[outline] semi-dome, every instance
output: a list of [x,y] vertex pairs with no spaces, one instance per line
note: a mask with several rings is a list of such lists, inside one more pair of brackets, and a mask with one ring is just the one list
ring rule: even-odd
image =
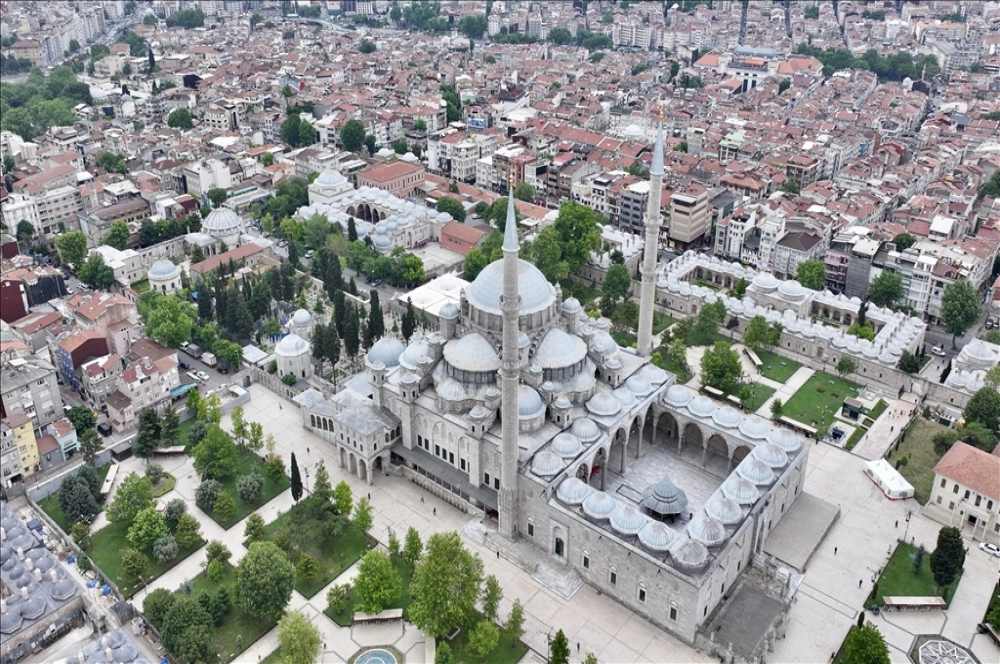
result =
[[715,411],[717,407],[714,401],[708,397],[702,395],[693,399],[688,405],[688,410],[696,416],[705,418],[711,416]]
[[694,540],[703,544],[708,547],[716,546],[725,541],[727,535],[725,528],[721,522],[703,514],[699,514],[687,526],[686,531],[689,537]]
[[241,234],[245,229],[245,225],[239,216],[233,211],[227,208],[218,208],[209,213],[202,223],[202,232],[217,237],[222,237]]
[[301,327],[307,327],[311,322],[311,313],[304,309],[297,309],[293,315],[291,321],[294,326]]
[[445,319],[449,320],[458,318],[460,314],[459,306],[452,302],[448,302],[442,306],[438,313],[438,317],[441,319]]
[[416,370],[421,359],[430,355],[430,349],[426,340],[422,338],[413,340],[399,357],[399,364],[405,368],[411,370]]
[[597,441],[601,435],[601,431],[595,422],[588,417],[584,417],[575,419],[569,430],[570,433],[583,443],[588,444]]
[[393,337],[384,337],[374,343],[366,356],[368,362],[374,364],[376,360],[381,362],[387,368],[392,368],[399,365],[399,357],[406,350],[402,342]]
[[771,467],[753,456],[748,455],[739,465],[736,472],[742,477],[759,486],[765,486],[774,481],[775,475]]
[[176,265],[168,259],[161,259],[153,264],[149,270],[147,276],[151,279],[170,279],[179,276],[181,270],[180,266]]
[[753,456],[772,468],[781,468],[788,464],[788,455],[779,447],[771,443],[764,443],[755,447],[752,452]]
[[704,545],[687,537],[681,537],[676,539],[671,545],[668,550],[672,559],[676,565],[682,568],[693,569],[697,569],[703,566],[708,560],[708,550]]
[[778,281],[771,273],[765,272],[760,272],[753,280],[752,285],[758,290],[765,292],[771,292],[778,288]]
[[280,340],[275,348],[275,354],[284,357],[295,357],[303,354],[309,352],[309,345],[306,341],[296,334],[292,333],[287,335]]
[[540,477],[551,477],[557,474],[562,470],[564,463],[560,457],[550,451],[544,450],[535,454],[531,464],[531,472]]
[[741,521],[743,517],[743,513],[741,508],[737,502],[727,497],[722,493],[717,492],[705,505],[706,514],[724,525],[729,526],[735,525]]
[[611,495],[603,491],[594,491],[583,501],[582,506],[583,512],[589,517],[596,520],[608,520],[617,508],[617,503]]
[[738,475],[732,475],[722,484],[722,490],[724,495],[741,505],[752,505],[759,498],[759,492],[754,483],[751,482]]
[[686,406],[693,399],[694,393],[684,385],[676,384],[669,387],[666,393],[666,399],[668,403],[678,408]]
[[542,414],[545,409],[545,405],[537,391],[529,385],[520,385],[518,392],[518,415],[520,419],[532,419]]
[[570,433],[564,432],[557,435],[553,440],[551,444],[551,448],[554,453],[563,458],[574,458],[580,454],[583,450],[583,446],[577,438]]
[[675,486],[668,476],[664,476],[659,482],[646,488],[643,493],[642,505],[656,514],[667,516],[679,514],[686,509],[688,502],[686,494]]
[[676,538],[674,531],[664,524],[660,522],[651,520],[646,522],[638,532],[638,538],[640,545],[652,552],[661,553],[667,551],[670,545]]
[[614,397],[605,390],[602,390],[589,399],[586,404],[587,410],[595,415],[602,417],[608,417],[613,416],[619,412],[622,406],[620,401]]
[[[556,301],[555,289],[535,266],[525,260],[517,259],[518,290],[521,300],[521,308],[519,312],[523,315],[533,313],[546,309]],[[471,306],[491,314],[501,315],[500,302],[503,286],[503,260],[498,260],[486,266],[466,290],[466,298]]]
[[570,334],[559,328],[552,328],[544,336],[532,356],[532,363],[539,366],[543,369],[556,369],[572,367],[586,357],[587,351],[586,343],[577,336]]
[[624,536],[636,536],[645,524],[647,520],[635,507],[625,504],[621,504],[611,516],[610,523],[613,530]]
[[556,495],[559,500],[565,504],[570,505],[580,505],[592,491],[591,487],[577,477],[565,478],[559,485],[556,491]]
[[480,333],[472,332],[456,339],[451,340],[444,346],[444,356],[449,365],[459,370],[471,372],[494,372],[500,369],[500,360],[493,346]]

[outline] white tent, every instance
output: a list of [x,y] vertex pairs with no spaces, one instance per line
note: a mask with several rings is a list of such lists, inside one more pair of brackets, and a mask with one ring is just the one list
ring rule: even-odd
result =
[[913,487],[905,480],[901,474],[884,459],[879,459],[867,462],[864,472],[883,492],[889,499],[894,500],[912,498],[914,493]]

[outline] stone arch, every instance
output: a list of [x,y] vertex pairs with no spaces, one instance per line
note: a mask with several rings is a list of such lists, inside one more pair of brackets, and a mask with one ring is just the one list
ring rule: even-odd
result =
[[608,456],[609,464],[620,473],[624,474],[626,468],[628,436],[629,429],[623,427],[619,427],[614,434]]
[[358,460],[358,477],[363,480],[371,484],[371,478],[368,472],[368,467],[366,461],[360,458]]
[[[608,449],[602,446],[595,455],[592,463],[590,476],[586,482],[593,487],[603,490],[606,485],[606,477],[608,462]],[[593,472],[598,468],[600,472]]]
[[749,446],[740,444],[732,451],[732,466],[735,466],[742,462],[751,451]]
[[671,413],[666,411],[657,415],[656,422],[657,427],[661,429],[661,433],[667,438],[679,438],[680,427],[676,417]]
[[639,415],[630,422],[625,441],[625,447],[628,458],[638,458],[642,447],[642,436],[645,429],[643,416]]
[[568,536],[564,527],[558,524],[553,524],[551,531],[551,541],[549,550],[549,554],[563,561],[567,560],[568,548]]
[[590,471],[590,467],[585,463],[581,463],[578,467],[575,473],[575,477],[585,482],[589,482]]
[[730,451],[728,443],[722,435],[716,433],[711,435],[706,442],[705,447],[707,453],[714,455],[719,456],[728,460],[730,457]]
[[347,464],[346,451],[343,447],[339,447],[339,467],[344,468]]
[[357,459],[354,453],[350,453],[348,457],[348,469],[351,474],[356,474],[358,466],[357,465]]
[[686,445],[695,445],[702,448],[705,444],[704,435],[700,427],[695,422],[689,422],[684,425],[683,432],[683,443]]
[[357,209],[353,206],[349,206],[346,211],[346,214],[350,217],[356,217],[357,213]]

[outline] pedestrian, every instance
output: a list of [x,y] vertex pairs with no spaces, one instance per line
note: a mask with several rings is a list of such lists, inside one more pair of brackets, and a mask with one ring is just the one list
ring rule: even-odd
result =
[[369,501],[371,500],[371,496],[370,491],[367,495],[367,497]]
[[279,410],[283,410],[282,404],[280,402],[279,405]]
[[860,589],[862,585],[863,580],[861,579],[859,579],[859,584],[858,588]]
[[838,550],[838,547],[835,546],[834,550],[834,554],[836,555]]
[[500,553],[499,550],[497,550],[496,555],[497,559],[501,558],[500,557]]
[[307,447],[307,455],[310,454],[310,449],[311,448]]
[[420,501],[422,503],[426,502],[424,501],[424,497],[422,496],[421,496]]
[[581,643],[577,642],[577,650],[578,654],[580,650],[580,644]]
[[433,515],[437,516],[436,515],[436,508],[437,507],[433,508]]
[[895,523],[895,527],[898,528],[898,520],[896,520]]
[[894,427],[893,425],[890,429],[890,432],[894,432]]

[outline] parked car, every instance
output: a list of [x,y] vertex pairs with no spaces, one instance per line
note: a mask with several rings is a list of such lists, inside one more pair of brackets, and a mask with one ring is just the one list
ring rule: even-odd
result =
[[990,330],[994,329],[997,325],[992,319],[988,319],[985,324],[985,328],[986,330]]
[[188,371],[191,367],[188,363],[184,361],[180,361],[178,364],[180,370],[184,371]]
[[984,542],[979,544],[979,549],[984,552],[992,556],[1000,558],[1000,547],[990,543]]
[[110,425],[106,422],[103,422],[97,425],[97,430],[102,436],[107,437],[111,435],[112,429]]
[[946,355],[945,350],[943,345],[939,346],[933,346],[931,350],[932,354],[943,357]]
[[195,381],[199,380],[198,372],[194,371],[195,370],[191,370],[186,372],[186,375],[190,378]]
[[314,254],[314,251],[310,249],[304,254],[304,258],[308,260],[312,258]]
[[198,379],[204,381],[208,381],[209,379],[209,375],[204,371],[199,370],[195,372]]

